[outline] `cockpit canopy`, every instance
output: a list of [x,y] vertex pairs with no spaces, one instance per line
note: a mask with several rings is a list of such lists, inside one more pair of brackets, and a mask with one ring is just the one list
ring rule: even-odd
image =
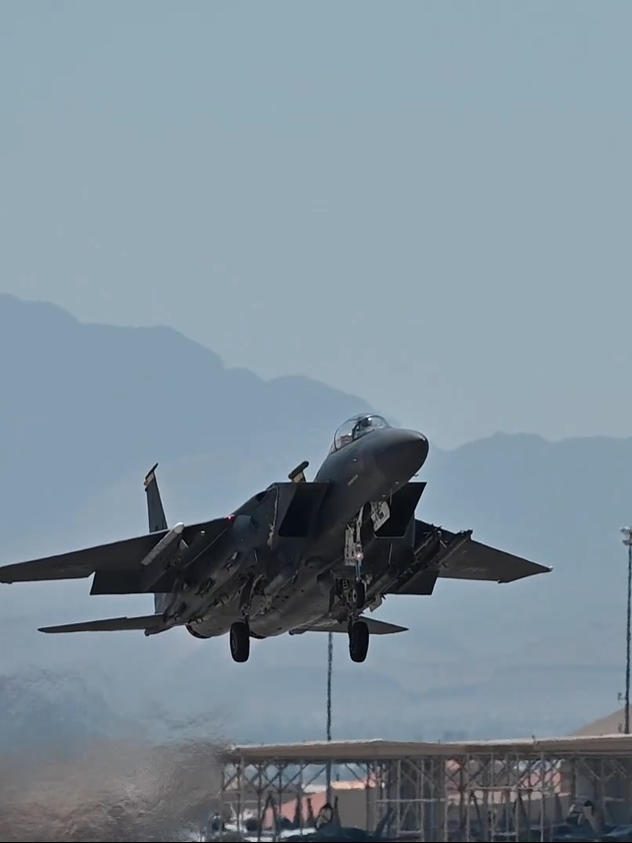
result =
[[375,430],[392,427],[382,416],[375,414],[359,414],[344,422],[337,430],[334,437],[334,441],[330,449],[330,453],[340,450],[346,445]]

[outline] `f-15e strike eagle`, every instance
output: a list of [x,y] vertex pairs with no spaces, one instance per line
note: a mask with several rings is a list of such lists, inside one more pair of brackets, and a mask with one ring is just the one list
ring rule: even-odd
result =
[[356,663],[366,660],[371,635],[407,631],[402,627],[371,618],[362,613],[377,608],[387,594],[431,595],[438,577],[509,582],[551,569],[471,540],[471,530],[454,533],[415,518],[415,510],[426,484],[412,481],[426,461],[430,445],[422,433],[392,427],[380,415],[364,414],[349,419],[337,431],[328,454],[311,483],[305,479],[306,461],[288,475],[289,482],[275,482],[248,500],[231,515],[192,525],[179,523],[168,529],[154,467],[145,478],[150,533],[146,535],[56,556],[0,567],[0,583],[84,578],[94,574],[91,595],[154,594],[154,614],[110,619],[41,628],[46,633],[139,630],[150,636],[182,625],[196,638],[209,639],[229,633],[231,657],[237,662],[248,661],[251,639],[316,631],[348,633],[350,658]]

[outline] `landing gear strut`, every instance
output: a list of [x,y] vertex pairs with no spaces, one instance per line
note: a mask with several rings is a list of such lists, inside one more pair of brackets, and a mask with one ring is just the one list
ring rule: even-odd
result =
[[368,653],[369,643],[370,638],[368,624],[362,620],[357,620],[349,623],[348,633],[349,639],[349,651],[352,662],[360,663],[365,661]]
[[242,663],[248,661],[250,653],[250,632],[248,624],[246,620],[234,622],[231,626],[229,635],[231,656],[235,662]]
[[363,520],[363,510],[347,525],[345,532],[345,539],[344,552],[345,564],[349,566],[361,567],[364,555],[362,544],[362,536],[361,532]]
[[362,510],[347,527],[345,531],[344,562],[347,567],[353,567],[354,571],[353,603],[355,611],[360,612],[364,607],[366,600],[366,589],[363,566],[364,556],[361,531],[362,527],[364,510]]
[[353,602],[355,611],[360,612],[363,610],[366,602],[366,587],[365,582],[361,579],[356,579],[353,590]]

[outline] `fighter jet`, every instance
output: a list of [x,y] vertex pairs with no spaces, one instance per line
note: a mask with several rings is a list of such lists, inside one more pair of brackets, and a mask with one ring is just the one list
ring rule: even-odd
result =
[[311,482],[305,478],[306,460],[290,473],[286,482],[274,482],[229,515],[200,523],[167,525],[154,466],[145,479],[149,533],[137,537],[51,557],[0,567],[0,582],[8,583],[92,577],[92,595],[154,594],[154,613],[139,617],[124,617],[40,628],[45,633],[142,630],[148,637],[182,625],[195,638],[208,639],[228,634],[232,659],[242,663],[249,659],[251,640],[314,631],[347,633],[351,661],[365,662],[371,635],[403,632],[407,629],[371,618],[366,612],[374,611],[388,594],[431,595],[438,577],[508,582],[552,569],[475,542],[469,530],[454,533],[415,518],[415,511],[426,484],[415,479],[430,453],[428,441],[420,432],[393,427],[378,414],[362,414],[349,419],[336,432],[328,454]]

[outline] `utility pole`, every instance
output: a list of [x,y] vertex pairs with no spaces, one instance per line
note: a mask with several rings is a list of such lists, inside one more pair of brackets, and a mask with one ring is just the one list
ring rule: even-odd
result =
[[[327,669],[327,692],[326,715],[326,736],[327,742],[331,742],[332,738],[332,678],[333,656],[333,633],[329,631],[328,636]],[[331,803],[331,761],[328,759],[326,767],[326,784],[327,802]]]
[[631,649],[631,627],[632,605],[632,527],[625,527],[620,530],[623,535],[623,543],[627,548],[628,553],[627,568],[627,612],[626,635],[626,660],[625,693],[624,730],[624,734],[630,734],[630,683]]

